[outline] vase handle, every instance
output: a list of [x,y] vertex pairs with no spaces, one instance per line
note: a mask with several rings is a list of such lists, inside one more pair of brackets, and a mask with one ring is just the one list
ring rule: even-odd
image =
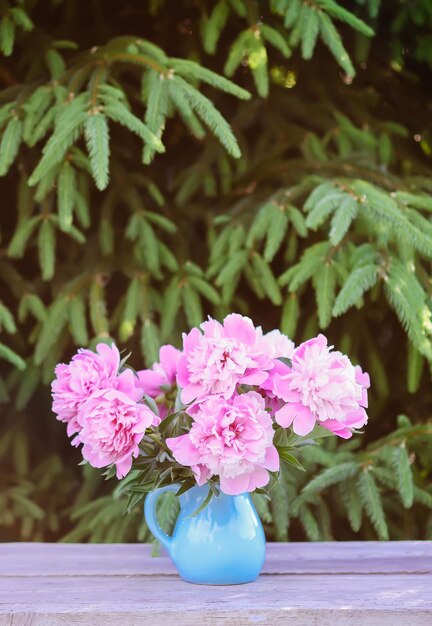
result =
[[172,484],[155,490],[149,493],[146,497],[144,506],[144,510],[146,522],[149,529],[153,535],[163,546],[168,552],[170,555],[173,545],[173,538],[166,534],[161,528],[156,517],[156,507],[159,496],[168,491],[177,492],[180,487],[178,484]]

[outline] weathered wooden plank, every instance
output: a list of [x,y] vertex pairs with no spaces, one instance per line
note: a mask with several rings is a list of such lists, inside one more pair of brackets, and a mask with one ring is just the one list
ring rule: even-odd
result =
[[221,624],[241,626],[248,624],[312,626],[432,626],[432,542],[352,542],[346,543],[300,543],[268,545],[265,572],[255,583],[234,587],[211,587],[191,585],[180,581],[168,557],[150,558],[150,546],[133,544],[123,545],[0,544],[0,626],[140,626],[144,624],[186,626]]
[[85,578],[56,576],[33,578],[29,577],[7,578],[0,579],[0,626],[84,626],[136,626],[147,625],[206,626],[212,624],[223,624],[240,626],[254,624],[266,625],[281,624],[301,626],[429,626],[432,622],[431,575],[405,574],[383,575],[293,575],[265,576],[250,584],[232,587],[213,587],[190,585],[176,578],[131,576],[89,576]]
[[[130,544],[69,544],[7,543],[0,545],[0,577],[8,576],[61,575],[69,576],[120,575],[176,575],[175,569],[166,555],[156,558],[151,558],[151,549],[150,545]],[[268,544],[264,574],[289,574],[324,573],[328,574],[345,573],[432,573],[432,542],[401,542],[280,543]]]

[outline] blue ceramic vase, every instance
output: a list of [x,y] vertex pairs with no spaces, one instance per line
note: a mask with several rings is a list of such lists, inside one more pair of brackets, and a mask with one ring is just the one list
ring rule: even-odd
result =
[[249,493],[234,496],[222,494],[212,498],[209,504],[197,515],[193,516],[208,494],[208,486],[195,487],[180,496],[180,512],[171,538],[162,531],[156,518],[156,503],[159,496],[166,491],[178,492],[179,485],[171,485],[154,491],[147,495],[145,503],[145,514],[147,525],[154,536],[167,551],[182,578],[187,582],[212,585],[226,585],[248,583],[256,579],[261,571],[265,556],[265,536],[261,522],[253,504]]

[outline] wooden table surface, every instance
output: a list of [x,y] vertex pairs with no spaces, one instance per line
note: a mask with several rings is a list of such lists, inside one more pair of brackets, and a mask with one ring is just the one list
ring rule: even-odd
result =
[[244,625],[349,626],[432,626],[432,542],[343,542],[337,543],[307,543],[269,544],[263,574],[252,584],[233,586],[198,586],[181,581],[167,555],[152,559],[150,546],[133,544],[112,545],[9,543],[0,544],[0,626],[61,626],[86,625],[91,626],[228,625],[240,626]]

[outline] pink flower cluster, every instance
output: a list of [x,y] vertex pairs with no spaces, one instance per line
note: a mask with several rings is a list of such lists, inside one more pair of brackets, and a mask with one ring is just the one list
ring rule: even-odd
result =
[[[332,352],[323,334],[295,348],[294,343],[277,330],[264,334],[248,318],[233,314],[224,319],[223,324],[211,319],[201,325],[202,332],[196,328],[183,337],[183,351],[178,363],[177,379],[183,402],[190,403],[188,410],[193,419],[192,428],[185,434],[166,441],[178,463],[191,467],[199,484],[203,484],[211,476],[219,476],[222,492],[233,494],[250,491],[267,484],[270,472],[279,470],[279,457],[273,442],[274,429],[273,416],[276,423],[283,427],[291,426],[296,434],[305,435],[311,432],[317,423],[343,438],[350,437],[354,428],[359,428],[366,423],[367,392],[369,377],[339,352]],[[291,365],[281,361],[281,357],[291,360]]]
[[[226,317],[222,325],[212,318],[200,325],[203,332],[196,328],[183,336],[183,351],[178,363],[177,381],[180,388],[182,401],[189,405],[188,411],[193,419],[192,427],[186,435],[166,440],[177,462],[191,467],[199,484],[203,484],[210,477],[219,476],[221,490],[226,493],[237,494],[267,485],[270,477],[268,472],[279,470],[279,457],[273,443],[274,432],[272,419],[267,411],[264,397],[256,391],[249,391],[250,387],[259,388],[267,379],[274,365],[278,336],[266,337],[260,328],[256,328],[250,319],[237,314],[231,314]],[[247,392],[239,393],[240,389]]]
[[[74,436],[73,444],[83,444],[82,454],[95,468],[115,464],[119,479],[128,473],[139,450],[138,446],[147,428],[157,428],[165,417],[183,404],[187,419],[183,425],[183,434],[165,440],[178,464],[191,468],[199,486],[211,478],[218,479],[223,493],[236,494],[266,486],[271,473],[279,471],[279,455],[273,440],[275,429],[289,427],[300,436],[308,435],[317,423],[342,438],[350,438],[354,430],[367,424],[367,390],[370,385],[369,376],[351,363],[348,357],[328,346],[327,340],[322,334],[295,347],[290,339],[277,330],[266,334],[247,317],[231,313],[221,324],[212,318],[183,336],[183,347],[181,351],[169,345],[161,347],[158,363],[134,375],[130,369],[120,370],[120,356],[116,347],[99,344],[95,352],[80,349],[70,363],[56,365],[56,379],[52,382],[53,409],[59,419],[67,424],[67,433]],[[159,416],[149,409],[152,400],[157,404]]]
[[152,424],[156,415],[145,405],[139,403],[144,393],[131,369],[126,369],[119,374],[120,354],[115,345],[109,346],[101,342],[96,348],[96,353],[90,350],[82,349],[74,356],[69,364],[57,364],[55,371],[56,377],[52,383],[53,409],[59,420],[66,423],[68,435],[75,435],[73,445],[83,444],[82,452],[85,459],[96,468],[116,464],[118,478],[125,476],[131,468],[132,458],[138,456],[138,445],[143,436],[145,429]]
[[207,479],[215,475],[219,476],[221,490],[227,494],[238,494],[265,486],[269,479],[268,470],[277,471],[279,467],[279,455],[273,443],[274,433],[272,419],[266,410],[263,397],[255,391],[249,391],[240,395],[234,395],[229,399],[212,395],[200,405],[193,422],[190,432],[175,438],[167,439],[167,444],[171,449],[177,461],[185,466],[191,466],[199,484],[203,484]]
[[160,361],[154,364],[151,369],[142,370],[137,372],[139,383],[144,393],[157,401],[159,413],[159,418],[156,418],[155,425],[159,424],[161,419],[165,418],[168,413],[168,395],[176,390],[176,382],[178,363],[182,353],[171,345],[165,345],[160,348],[159,357]]
[[363,372],[359,366],[354,367],[346,356],[328,346],[326,337],[322,334],[317,337],[303,343],[292,353],[292,367],[285,366],[273,374],[272,389],[275,395],[287,403],[275,413],[275,420],[283,427],[292,426],[295,433],[299,435],[308,435],[317,423],[343,438],[352,437],[352,429],[366,425],[367,415],[365,409],[368,405],[367,393],[370,383],[368,374]]

